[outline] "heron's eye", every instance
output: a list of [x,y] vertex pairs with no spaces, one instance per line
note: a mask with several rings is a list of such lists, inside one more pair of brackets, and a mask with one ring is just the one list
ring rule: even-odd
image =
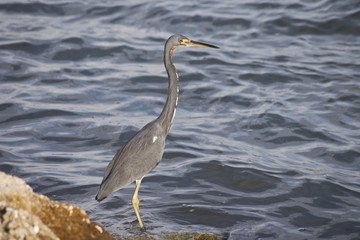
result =
[[184,41],[181,39],[178,41],[181,43]]

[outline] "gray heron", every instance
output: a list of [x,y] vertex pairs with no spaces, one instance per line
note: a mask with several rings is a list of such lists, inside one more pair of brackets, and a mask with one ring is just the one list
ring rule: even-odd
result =
[[205,47],[212,48],[218,48],[217,46],[190,40],[186,37],[181,35],[173,35],[166,41],[164,49],[164,63],[168,76],[168,96],[164,107],[159,117],[147,124],[134,136],[124,145],[117,152],[109,164],[106,170],[95,199],[100,202],[107,197],[113,192],[118,190],[135,181],[136,183],[135,191],[132,198],[132,204],[134,209],[141,229],[145,229],[144,228],[139,212],[139,204],[138,193],[141,182],[144,176],[158,165],[162,158],[164,150],[165,141],[173,121],[176,111],[179,93],[179,80],[177,72],[172,60],[172,56],[175,48],[185,46]]

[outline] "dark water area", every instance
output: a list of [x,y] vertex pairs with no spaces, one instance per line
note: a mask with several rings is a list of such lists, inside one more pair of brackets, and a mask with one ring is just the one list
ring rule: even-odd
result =
[[125,237],[140,235],[131,200],[135,185],[130,184],[99,204],[94,198],[107,164],[119,148],[144,125],[160,114],[167,95],[167,78],[163,63],[163,44],[171,34],[180,33],[192,39],[217,45],[222,49],[184,48],[175,50],[174,61],[180,76],[180,97],[176,116],[168,137],[162,162],[143,179],[139,195],[141,215],[148,232],[155,235],[164,232],[212,232],[229,239],[360,239],[360,0],[286,1],[185,1],[0,1],[0,170],[22,178],[37,191],[56,201],[73,203],[83,208],[92,220],[103,224],[112,235]]

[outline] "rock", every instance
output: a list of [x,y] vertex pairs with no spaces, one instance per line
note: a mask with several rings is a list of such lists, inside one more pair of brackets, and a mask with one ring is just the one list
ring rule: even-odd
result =
[[31,187],[26,184],[23,180],[16,177],[10,176],[0,171],[0,240],[5,239],[22,239],[26,240],[39,239],[61,240],[94,239],[113,239],[107,231],[102,226],[95,222],[91,222],[87,214],[81,209],[74,205],[52,201],[46,196],[34,193]]
[[35,215],[31,215],[28,211],[22,210],[18,210],[10,208],[5,206],[4,202],[0,202],[0,211],[1,225],[0,239],[27,239],[32,240],[39,239],[60,240],[45,224],[43,224],[39,217]]

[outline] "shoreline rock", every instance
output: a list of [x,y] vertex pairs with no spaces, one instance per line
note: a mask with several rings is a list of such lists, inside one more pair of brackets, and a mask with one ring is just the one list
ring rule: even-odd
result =
[[0,172],[0,239],[25,239],[29,240],[42,239],[67,240],[71,239],[75,240],[80,239],[97,239],[101,240],[114,239],[101,225],[95,222],[91,222],[87,214],[77,206],[66,203],[61,203],[51,200],[47,197],[33,192],[32,188],[25,183],[22,179]]

